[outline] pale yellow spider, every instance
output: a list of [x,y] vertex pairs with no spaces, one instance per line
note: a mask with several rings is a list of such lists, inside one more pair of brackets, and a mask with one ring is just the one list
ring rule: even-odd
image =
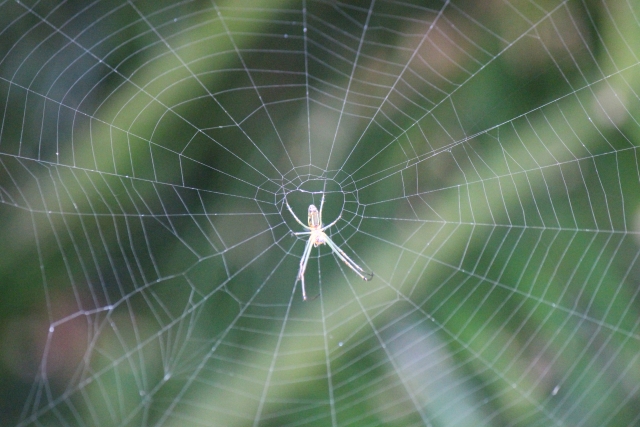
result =
[[366,281],[373,279],[373,272],[367,273],[338,247],[324,231],[337,223],[341,217],[341,213],[337,219],[328,225],[322,227],[322,213],[325,197],[323,193],[319,212],[315,205],[311,204],[308,209],[308,226],[303,223],[295,214],[285,198],[285,202],[288,209],[294,218],[306,231],[292,233],[297,236],[304,235],[309,235],[309,239],[306,244],[301,260],[296,283],[300,280],[302,285],[302,292],[303,300],[307,301],[304,279],[304,275],[312,248],[326,243],[337,257],[341,260],[361,278]]

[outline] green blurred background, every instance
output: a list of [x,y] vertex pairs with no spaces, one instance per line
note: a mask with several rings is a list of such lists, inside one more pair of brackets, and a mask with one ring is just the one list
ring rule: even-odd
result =
[[[0,4],[1,51],[0,210],[0,425],[406,425],[631,426],[640,424],[640,349],[638,283],[640,173],[637,150],[640,133],[640,10],[636,2],[511,1],[397,2],[138,2],[98,1],[91,3],[24,1]],[[302,222],[309,203],[318,203],[325,192],[325,224],[342,215],[330,236],[361,265],[376,274],[373,282],[362,282],[324,247],[313,251],[306,274],[307,293],[319,298],[303,303],[296,275],[305,241],[290,234],[301,229],[283,205],[285,196]]]

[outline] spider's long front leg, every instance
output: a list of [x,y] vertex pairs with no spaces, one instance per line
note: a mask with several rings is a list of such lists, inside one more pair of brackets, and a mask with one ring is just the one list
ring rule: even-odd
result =
[[370,281],[373,277],[373,272],[368,273],[363,269],[356,263],[341,249],[331,240],[331,238],[325,235],[325,243],[329,246],[339,259],[340,259],[350,268],[361,278],[365,281]]
[[299,279],[301,282],[303,300],[306,301],[307,297],[306,296],[305,284],[304,279],[304,275],[310,255],[311,250],[313,247],[311,239],[309,239],[306,244],[303,254],[301,258],[299,270],[296,282],[296,284]]

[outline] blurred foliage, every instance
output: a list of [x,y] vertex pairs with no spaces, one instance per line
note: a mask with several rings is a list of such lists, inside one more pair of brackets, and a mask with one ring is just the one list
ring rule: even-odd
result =
[[[245,425],[260,417],[260,425],[634,425],[638,418],[638,213],[639,69],[640,12],[634,3],[560,2],[459,2],[412,7],[407,3],[379,3],[368,17],[370,3],[327,4],[290,2],[143,2],[100,2],[90,5],[13,2],[0,6],[3,43],[0,68],[3,119],[0,137],[0,274],[4,296],[0,301],[0,417],[10,425]],[[319,191],[327,192],[325,219],[344,215],[333,238],[377,276],[368,284],[358,282],[324,249],[308,263],[308,293],[321,296],[306,304],[293,286],[303,243],[290,234],[299,228],[283,207],[284,195],[298,213],[319,200]],[[368,19],[368,42],[360,47],[361,23]]]

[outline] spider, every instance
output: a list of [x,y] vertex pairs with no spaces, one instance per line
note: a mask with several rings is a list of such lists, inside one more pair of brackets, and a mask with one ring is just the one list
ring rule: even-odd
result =
[[341,217],[341,213],[336,220],[325,226],[322,225],[322,213],[325,197],[323,193],[319,211],[315,205],[311,204],[308,209],[308,226],[303,223],[295,214],[285,198],[285,202],[288,209],[294,218],[306,231],[292,233],[297,236],[309,235],[309,239],[306,244],[300,263],[299,271],[296,279],[296,283],[300,280],[302,284],[302,297],[305,302],[307,299],[304,280],[304,275],[312,248],[326,243],[336,256],[341,260],[361,278],[366,281],[373,279],[373,272],[367,273],[346,254],[343,250],[339,248],[325,232],[328,229],[337,223]]

